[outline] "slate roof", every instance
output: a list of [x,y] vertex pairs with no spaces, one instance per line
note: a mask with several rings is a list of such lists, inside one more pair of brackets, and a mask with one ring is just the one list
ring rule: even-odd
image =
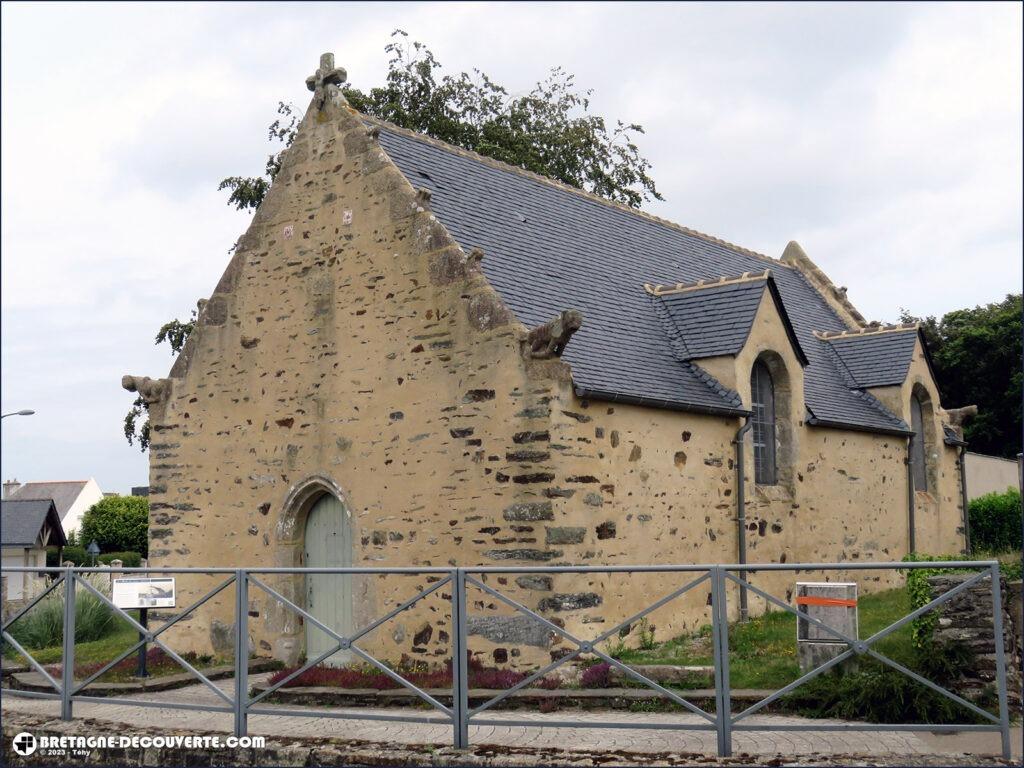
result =
[[967,446],[968,443],[960,437],[952,426],[943,424],[944,442],[946,445],[955,446]]
[[677,359],[643,284],[689,282],[770,269],[809,364],[805,370],[805,398],[811,423],[882,432],[908,432],[907,425],[870,396],[860,392],[832,356],[827,343],[814,337],[813,331],[846,331],[846,326],[800,272],[776,260],[746,250],[388,124],[367,120],[380,126],[379,143],[413,185],[431,191],[431,209],[465,251],[478,247],[484,252],[483,273],[522,322],[530,327],[546,322],[565,309],[580,309],[585,321],[562,355],[571,367],[579,396],[641,403],[656,407],[736,415],[746,412],[736,395],[691,363]]
[[53,499],[19,500],[0,500],[0,546],[29,547],[33,546],[48,518],[52,528],[51,543],[55,546],[63,546],[67,543]]
[[11,493],[8,498],[12,500],[25,500],[52,499],[58,514],[62,520],[88,484],[88,480],[76,481],[31,482],[22,485]]
[[903,384],[911,363],[918,334],[918,330],[914,327],[895,331],[882,331],[834,337],[826,339],[835,351],[859,388],[863,388]]
[[658,315],[662,318],[664,329],[679,360],[695,360],[701,358],[737,354],[746,343],[757,311],[766,289],[774,300],[797,356],[803,364],[807,362],[769,271],[761,275],[727,278],[715,283],[689,286],[676,290],[648,287]]

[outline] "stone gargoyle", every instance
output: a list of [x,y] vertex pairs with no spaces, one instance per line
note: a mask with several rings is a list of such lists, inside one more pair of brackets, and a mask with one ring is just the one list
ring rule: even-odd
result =
[[157,379],[152,379],[148,377],[126,375],[122,377],[121,384],[124,389],[130,392],[137,392],[148,406],[165,401],[170,393],[170,380],[165,378]]
[[946,420],[958,437],[963,438],[963,428],[967,421],[977,416],[978,408],[975,404],[958,408],[945,410]]
[[534,328],[530,331],[525,342],[524,349],[525,356],[532,359],[548,359],[560,357],[573,334],[581,327],[583,320],[582,314],[577,310],[565,310],[552,320]]

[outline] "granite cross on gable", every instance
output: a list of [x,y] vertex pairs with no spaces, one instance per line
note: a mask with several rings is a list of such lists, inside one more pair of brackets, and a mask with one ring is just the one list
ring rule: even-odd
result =
[[330,53],[323,53],[320,58],[320,65],[314,74],[306,78],[306,84],[309,90],[314,92],[314,100],[318,110],[322,110],[329,95],[347,80],[347,74],[344,68],[335,68],[334,63],[334,55]]

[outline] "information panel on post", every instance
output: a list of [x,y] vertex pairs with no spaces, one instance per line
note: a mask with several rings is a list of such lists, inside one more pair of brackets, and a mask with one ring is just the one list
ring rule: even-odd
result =
[[175,581],[173,577],[162,577],[160,578],[135,578],[115,579],[112,583],[112,601],[116,607],[123,609],[170,608],[175,607]]

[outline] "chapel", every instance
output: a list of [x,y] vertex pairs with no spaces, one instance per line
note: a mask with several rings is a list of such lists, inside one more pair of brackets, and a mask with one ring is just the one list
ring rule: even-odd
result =
[[[964,549],[961,422],[971,411],[943,409],[923,338],[916,326],[872,324],[794,241],[775,258],[355,112],[339,90],[345,74],[327,54],[308,84],[315,93],[279,172],[210,296],[200,301],[196,326],[165,379],[125,376],[123,386],[144,396],[150,412],[150,565],[161,567],[427,566],[892,561],[911,553],[957,553]],[[588,575],[523,576],[500,580],[510,596],[573,629],[625,617],[645,597],[632,582]],[[275,589],[345,632],[363,625],[409,595],[383,577],[339,582],[312,577],[278,577]],[[249,626],[256,651],[291,661],[318,653],[324,641],[267,593],[252,589]],[[475,603],[469,627],[499,661],[520,646],[554,654],[557,638],[499,603]],[[445,615],[423,612],[378,635],[382,655],[436,656],[446,652]],[[208,605],[174,630],[195,649],[217,648],[231,635],[229,602]],[[681,606],[665,634],[703,624],[704,594]],[[785,597],[793,576],[767,575],[763,583]],[[181,607],[205,591],[179,578]]]

